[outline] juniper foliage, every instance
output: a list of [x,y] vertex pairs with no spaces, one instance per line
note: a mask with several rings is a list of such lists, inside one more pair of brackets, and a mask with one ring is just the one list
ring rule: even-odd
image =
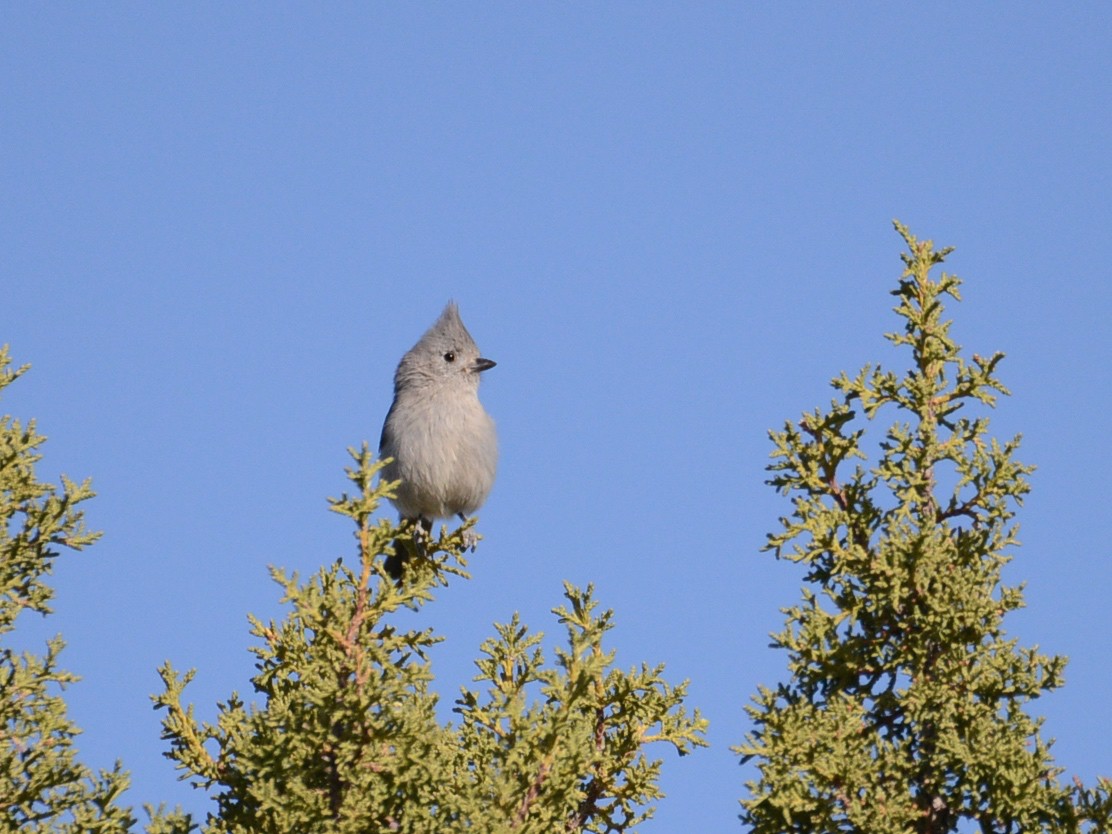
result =
[[[65,644],[60,635],[49,640],[41,652],[15,649],[14,634],[18,618],[25,613],[50,615],[53,590],[47,581],[62,550],[82,550],[100,536],[86,528],[82,504],[94,495],[89,480],[79,483],[62,476],[60,486],[39,480],[36,471],[45,437],[38,433],[34,420],[23,423],[10,415],[0,416],[0,831],[27,834],[82,834],[86,832],[121,834],[137,825],[130,808],[119,801],[130,780],[118,761],[111,770],[93,770],[79,760],[74,742],[81,730],[69,719],[62,691],[77,681],[78,676],[59,667],[59,655]],[[150,834],[179,834],[191,828],[187,816],[148,807]],[[0,348],[0,393],[27,371],[28,366],[13,367],[7,345]]]
[[567,632],[567,646],[557,651],[554,664],[545,663],[540,634],[530,633],[516,616],[483,644],[477,665],[482,689],[463,689],[456,703],[457,724],[440,722],[428,650],[442,638],[427,629],[406,629],[396,623],[399,609],[419,610],[453,577],[466,577],[464,526],[423,545],[424,557],[408,560],[403,582],[392,581],[383,565],[396,540],[412,542],[414,527],[371,518],[395,485],[375,481],[382,467],[364,444],[347,473],[355,490],[331,501],[332,509],[354,522],[358,550],[352,566],[340,559],[306,580],[272,570],[292,610],[282,622],[251,620],[258,672],[252,679],[255,703],[234,694],[220,705],[216,724],[200,722],[181,698],[192,673],[178,673],[168,663],[160,670],[166,689],[154,699],[164,714],[164,737],[183,776],[216,800],[204,831],[249,834],[488,831],[553,832],[628,832],[652,813],[651,802],[659,798],[660,760],[648,757],[647,745],[665,741],[682,754],[704,744],[705,720],[683,708],[687,685],[669,686],[660,666],[618,671],[602,642],[613,614],[599,611],[591,590],[565,586],[566,603],[554,611]]
[[[765,548],[807,569],[801,603],[785,610],[787,624],[772,640],[788,653],[791,680],[772,688],[761,687],[748,711],[755,727],[737,751],[758,763],[759,777],[749,783],[741,819],[756,833],[938,834],[974,828],[982,833],[1109,831],[1108,781],[1065,789],[1040,731],[1042,720],[1027,713],[1030,702],[1061,685],[1065,658],[1022,647],[1004,631],[1004,617],[1023,605],[1022,587],[1003,584],[1000,574],[1017,542],[1013,514],[1027,492],[1030,467],[1016,460],[1019,437],[1002,442],[989,436],[986,410],[1008,392],[995,373],[1003,355],[962,357],[943,312],[945,300],[960,300],[957,276],[930,276],[952,250],[937,250],[896,223],[908,249],[895,297],[902,328],[886,338],[909,353],[910,369],[901,374],[875,366],[832,380],[839,398],[774,432],[770,484],[792,500],[792,510]],[[882,413],[895,418],[872,458],[867,434]]]

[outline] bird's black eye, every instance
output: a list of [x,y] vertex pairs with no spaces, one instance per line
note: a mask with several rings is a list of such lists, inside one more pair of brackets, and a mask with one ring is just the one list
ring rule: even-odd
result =
[[450,363],[454,362],[456,358],[455,352],[451,351],[445,353],[443,358]]

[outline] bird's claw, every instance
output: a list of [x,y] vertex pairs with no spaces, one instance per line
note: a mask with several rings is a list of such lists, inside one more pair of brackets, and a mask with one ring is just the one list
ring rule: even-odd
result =
[[429,550],[429,546],[432,541],[432,536],[431,523],[420,517],[414,527],[412,534],[412,540],[415,550],[422,556],[426,556]]
[[469,529],[462,532],[463,548],[465,550],[475,551],[481,536],[473,530]]

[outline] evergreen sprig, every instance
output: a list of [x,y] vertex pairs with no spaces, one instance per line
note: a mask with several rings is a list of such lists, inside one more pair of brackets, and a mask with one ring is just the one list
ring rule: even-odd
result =
[[[0,416],[0,831],[27,834],[83,834],[87,832],[118,834],[132,830],[137,823],[129,808],[119,802],[130,780],[118,761],[111,770],[92,770],[78,759],[74,741],[80,731],[68,716],[63,690],[80,679],[57,665],[64,643],[60,635],[49,640],[42,652],[16,651],[9,640],[23,611],[49,615],[53,591],[47,580],[62,549],[81,550],[100,536],[86,528],[82,504],[94,495],[89,480],[78,484],[62,475],[60,487],[38,480],[35,470],[45,438],[37,432],[34,421],[23,423],[9,415]],[[184,834],[192,828],[189,818],[179,812],[147,807],[151,834]],[[25,372],[29,366],[13,367],[7,345],[0,348],[0,393]]]
[[[939,250],[895,224],[908,247],[894,307],[904,326],[886,338],[910,352],[910,368],[902,374],[869,365],[854,377],[843,373],[831,382],[841,397],[774,433],[769,484],[792,499],[792,512],[768,539],[767,550],[807,567],[802,602],[787,609],[785,629],[773,635],[774,645],[787,651],[791,682],[760,690],[748,710],[755,726],[738,752],[758,763],[759,777],[749,783],[742,818],[756,832],[853,832],[890,834],[953,832],[964,820],[986,834],[1089,830],[1101,812],[1108,785],[1069,797],[1039,731],[1042,721],[1024,711],[1028,702],[1061,685],[1065,659],[1018,646],[1003,630],[1003,617],[1023,605],[1022,586],[1002,585],[1001,572],[1017,542],[1013,514],[1029,489],[1030,467],[1015,460],[1019,437],[1002,443],[988,436],[988,418],[977,412],[1008,393],[995,374],[1002,356],[963,358],[944,317],[944,299],[960,300],[958,277],[944,273],[935,281],[930,274],[952,250]],[[891,410],[895,418],[872,458],[864,441],[872,421]]]
[[[565,583],[565,604],[552,611],[567,630],[567,647],[555,649],[556,665],[545,666],[540,633],[530,635],[515,615],[509,624],[497,626],[498,636],[484,642],[476,680],[489,683],[484,693],[464,688],[455,708],[462,718],[456,773],[466,779],[461,788],[494,812],[501,829],[534,832],[569,831],[628,832],[652,815],[651,802],[663,796],[657,784],[662,761],[646,757],[645,744],[669,742],[682,756],[705,743],[706,722],[697,711],[689,715],[683,707],[687,683],[672,687],[663,680],[663,667],[643,667],[626,672],[613,668],[614,653],[603,650],[603,635],[612,628],[613,611],[598,613],[591,586],[584,590]],[[534,688],[541,698],[529,697]]]
[[402,629],[393,620],[401,607],[419,611],[452,576],[466,577],[465,548],[471,545],[470,522],[414,549],[401,582],[394,582],[384,568],[385,558],[417,534],[414,526],[372,517],[396,485],[379,481],[382,465],[363,444],[347,473],[354,490],[330,502],[333,510],[354,522],[359,557],[353,567],[339,559],[307,580],[272,569],[291,613],[280,622],[251,619],[257,670],[252,682],[257,703],[248,704],[236,694],[220,705],[216,724],[199,722],[181,697],[192,675],[163,665],[164,691],[153,699],[163,713],[163,736],[182,775],[216,801],[205,832],[298,832],[629,831],[652,812],[649,803],[661,795],[657,785],[660,762],[645,757],[645,744],[668,741],[682,754],[703,743],[705,720],[682,709],[687,685],[668,686],[659,667],[623,673],[611,668],[613,655],[601,647],[612,613],[597,614],[592,592],[565,587],[566,604],[555,611],[568,630],[568,648],[558,650],[555,667],[545,666],[539,634],[530,635],[516,616],[483,645],[478,679],[489,683],[483,694],[465,689],[457,703],[460,726],[439,722],[428,650],[442,638],[427,629]]

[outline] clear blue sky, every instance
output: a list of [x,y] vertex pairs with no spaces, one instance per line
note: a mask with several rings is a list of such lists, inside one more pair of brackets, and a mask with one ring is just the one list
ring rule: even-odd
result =
[[281,616],[268,563],[306,572],[353,551],[348,529],[324,501],[344,489],[345,447],[378,438],[396,362],[453,297],[484,353],[500,363],[484,378],[482,397],[499,424],[503,456],[498,481],[482,517],[473,580],[443,592],[426,617],[449,638],[435,655],[445,705],[470,677],[479,643],[514,612],[554,636],[562,580],[596,584],[600,602],[617,610],[612,642],[622,666],[661,661],[711,720],[711,749],[681,760],[664,752],[666,798],[645,832],[733,830],[745,775],[728,749],[748,729],[742,708],[758,685],[784,679],[785,657],[766,646],[799,592],[801,571],[758,550],[788,505],[763,483],[769,430],[830,399],[829,378],[893,356],[884,343],[902,247],[891,218],[956,251],[949,264],[966,281],[953,332],[969,352],[1006,352],[1001,374],[1014,393],[994,414],[994,434],[1025,433],[1021,458],[1038,466],[1009,580],[1027,582],[1028,607],[1008,622],[1023,643],[1070,656],[1066,688],[1036,703],[1067,777],[1112,773],[1109,516],[1112,174],[1112,10],[1099,2],[1069,4],[434,4],[6,4],[0,29],[0,299],[0,339],[34,369],[6,396],[2,411],[36,419],[48,438],[43,473],[93,477],[99,496],[88,508],[103,542],[57,564],[57,616],[23,624],[25,640],[63,631],[65,666],[85,676],[69,695],[85,761],[102,766],[121,756],[133,775],[132,803],[169,801],[203,813],[204,796],[175,781],[148,698],[162,660],[200,669],[189,693],[204,718],[253,672],[245,614]]

